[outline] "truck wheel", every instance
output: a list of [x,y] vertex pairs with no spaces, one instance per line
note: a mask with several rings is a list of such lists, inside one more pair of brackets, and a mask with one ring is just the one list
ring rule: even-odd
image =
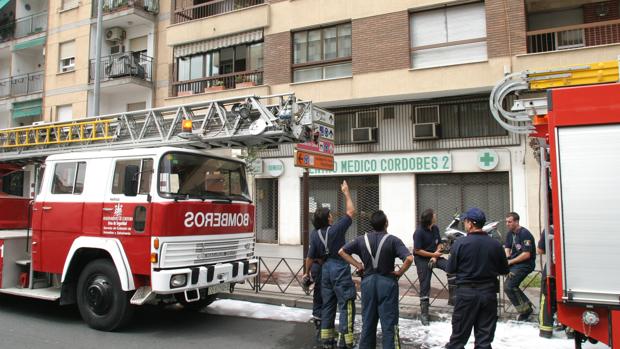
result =
[[133,308],[130,304],[130,297],[129,293],[122,290],[117,271],[114,265],[110,260],[104,259],[99,259],[91,262],[84,268],[79,277],[77,288],[77,300],[78,308],[83,319],[91,328],[103,331],[112,331],[124,325],[130,318],[133,312]]
[[175,294],[177,301],[182,305],[184,309],[192,311],[199,311],[205,308],[216,300],[217,295],[207,295],[206,290],[201,292],[201,297],[199,300],[192,302],[188,302],[186,301],[184,293]]

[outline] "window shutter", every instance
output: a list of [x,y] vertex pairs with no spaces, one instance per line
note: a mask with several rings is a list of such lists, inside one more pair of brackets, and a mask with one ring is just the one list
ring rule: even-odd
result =
[[411,17],[411,29],[412,47],[416,47],[437,44],[447,42],[447,35],[445,21],[446,20],[445,13],[445,9],[440,9],[436,10],[414,13]]
[[455,41],[482,38],[486,37],[486,16],[484,3],[477,3],[446,8],[447,26],[447,35],[448,41]]
[[147,36],[141,36],[143,37],[139,37],[131,39],[130,40],[130,50],[136,52],[143,51],[147,50]]
[[60,49],[59,47],[60,53],[60,60],[65,59],[73,57],[75,57],[75,41],[69,41],[60,44]]

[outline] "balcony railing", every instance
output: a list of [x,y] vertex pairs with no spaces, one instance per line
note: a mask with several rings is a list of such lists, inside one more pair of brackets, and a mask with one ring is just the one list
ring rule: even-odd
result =
[[185,96],[199,93],[220,91],[222,90],[256,86],[263,84],[263,70],[257,70],[255,71],[245,71],[219,75],[197,79],[181,81],[174,81],[171,86],[171,96]]
[[178,0],[174,0],[172,9],[175,9],[172,18],[172,23],[180,23],[212,16],[225,13],[244,8],[261,4],[265,2],[264,0],[217,0],[193,6],[180,8],[177,9],[176,5]]
[[[143,10],[150,13],[157,14],[159,11],[159,0],[103,0],[103,13],[108,14],[133,8]],[[98,5],[97,1],[92,1],[92,17],[97,17],[97,7]]]
[[43,71],[21,75],[0,79],[0,98],[9,97],[13,97],[32,94],[43,91]]
[[527,32],[527,45],[528,53],[534,53],[556,51],[565,49],[603,45],[616,43],[620,43],[620,20],[611,20],[607,21],[569,26],[533,31]]
[[17,39],[40,33],[47,30],[47,12],[44,12],[37,14],[11,21],[1,26],[0,27],[0,42]]
[[[108,56],[102,57],[100,62],[101,72],[101,81],[105,81],[127,77],[133,77],[145,80],[146,81],[152,81],[152,72],[153,58],[141,52],[133,52],[129,52],[121,53]],[[91,59],[90,62],[89,78],[91,83],[94,82],[95,74],[95,59]]]

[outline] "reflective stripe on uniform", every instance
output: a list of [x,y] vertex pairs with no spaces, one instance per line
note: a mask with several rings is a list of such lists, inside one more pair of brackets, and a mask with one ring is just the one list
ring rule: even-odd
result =
[[540,300],[539,323],[539,329],[542,331],[546,331],[551,332],[553,331],[553,327],[544,325],[544,324],[545,302],[546,298],[544,294],[541,294]]
[[394,327],[394,348],[396,349],[400,349],[400,344],[399,331],[399,327],[400,326],[396,325]]
[[354,300],[348,300],[347,303],[347,333],[344,334],[345,342],[348,345],[352,345],[354,341],[353,317],[353,312]]
[[321,329],[320,336],[322,341],[323,340],[333,340],[335,336],[335,328],[330,328],[326,329]]

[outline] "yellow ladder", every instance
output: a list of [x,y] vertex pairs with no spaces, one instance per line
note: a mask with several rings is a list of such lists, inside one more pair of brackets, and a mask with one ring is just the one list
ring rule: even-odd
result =
[[0,148],[18,148],[51,145],[69,144],[79,142],[87,142],[96,141],[113,140],[114,136],[110,134],[110,124],[117,121],[113,119],[102,119],[104,120],[79,121],[63,123],[45,124],[40,125],[0,130]]
[[618,82],[620,79],[619,64],[619,60],[614,60],[589,64],[544,70],[536,71],[530,71],[526,72],[527,79],[531,90],[542,90],[559,87],[563,87]]

